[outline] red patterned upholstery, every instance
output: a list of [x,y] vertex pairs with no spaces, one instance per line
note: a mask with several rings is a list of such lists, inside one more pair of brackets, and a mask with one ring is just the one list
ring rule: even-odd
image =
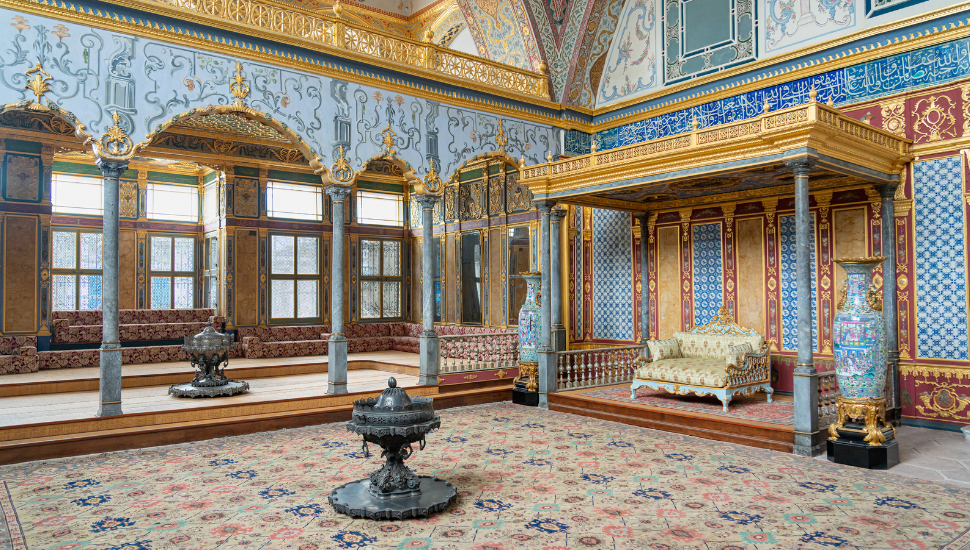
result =
[[0,374],[10,374],[36,372],[39,368],[35,336],[5,336],[0,338]]
[[[40,370],[46,370],[68,368],[97,367],[100,363],[99,349],[85,349],[80,350],[46,351],[38,352]],[[187,353],[181,351],[181,345],[165,345],[161,346],[131,347],[122,348],[122,364],[154,363],[176,361],[188,361],[189,357]],[[241,357],[241,354],[237,348],[229,352],[229,358]]]
[[[215,316],[213,309],[168,309],[166,310],[123,310],[119,312],[120,336],[121,342],[128,342],[162,340],[178,340],[201,331],[210,319],[217,328],[224,322],[224,318]],[[99,343],[102,338],[102,316],[100,310],[84,310],[82,311],[56,311],[52,313],[53,342],[57,344]]]
[[302,325],[296,326],[250,327],[237,329],[237,339],[241,353],[248,358],[291,357],[300,356],[323,355],[327,354],[328,350],[326,339],[321,339],[321,333],[330,331],[330,325]]

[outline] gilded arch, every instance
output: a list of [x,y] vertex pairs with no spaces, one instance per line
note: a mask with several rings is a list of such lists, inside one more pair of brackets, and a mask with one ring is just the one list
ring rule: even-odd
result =
[[78,120],[76,116],[71,112],[62,108],[54,102],[49,102],[46,106],[36,101],[30,100],[25,100],[6,104],[0,108],[0,116],[9,113],[41,114],[51,116],[48,130],[56,134],[63,135],[72,134],[79,139],[83,146],[92,147],[97,156],[97,141],[91,134],[86,131],[86,126]]

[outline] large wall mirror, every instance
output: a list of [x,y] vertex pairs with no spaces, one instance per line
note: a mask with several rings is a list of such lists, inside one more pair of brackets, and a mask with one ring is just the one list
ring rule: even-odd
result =
[[461,315],[463,324],[482,324],[482,263],[481,234],[476,231],[461,234],[461,280],[462,304]]
[[530,271],[530,237],[528,225],[509,227],[508,240],[508,317],[507,324],[512,325],[517,325],[519,312],[526,298],[527,290],[527,284],[521,274]]

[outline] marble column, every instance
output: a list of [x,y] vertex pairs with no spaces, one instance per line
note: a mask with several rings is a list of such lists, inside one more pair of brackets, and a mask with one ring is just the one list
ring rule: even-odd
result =
[[887,420],[899,427],[901,419],[901,397],[899,387],[899,365],[896,260],[895,215],[894,197],[899,181],[892,181],[879,188],[882,201],[882,255],[886,257],[883,267],[883,309],[887,339],[888,363],[887,375],[890,381],[889,387],[890,393],[886,397]]
[[439,370],[439,342],[434,327],[434,309],[433,266],[433,213],[435,205],[441,200],[440,196],[424,194],[416,196],[416,201],[422,208],[422,253],[421,258],[422,280],[422,314],[423,330],[420,337],[420,360],[419,385],[438,385],[437,377]]
[[347,394],[347,341],[344,335],[344,285],[345,211],[344,202],[352,190],[349,186],[331,186],[325,190],[332,200],[332,259],[330,276],[331,280],[331,334],[328,344],[328,394]]
[[648,355],[646,343],[649,339],[650,329],[649,320],[649,292],[647,283],[649,279],[648,253],[649,235],[648,230],[649,216],[646,212],[637,216],[640,224],[640,259],[641,281],[641,327],[642,333],[640,341],[641,348],[640,355],[645,357]]
[[535,204],[541,214],[541,247],[539,264],[541,273],[541,288],[540,293],[541,305],[541,340],[539,352],[538,377],[539,407],[548,408],[548,394],[556,391],[556,378],[555,351],[552,346],[551,330],[552,332],[551,313],[552,305],[551,276],[552,266],[550,260],[550,220],[552,208],[556,205],[554,201],[537,201]]
[[562,222],[568,212],[564,209],[557,208],[550,211],[551,232],[550,237],[550,289],[551,327],[552,333],[551,344],[554,351],[566,351],[566,330],[563,323],[562,284],[562,265],[561,242],[562,234],[561,230]]
[[97,163],[103,175],[102,298],[102,343],[100,351],[99,406],[97,416],[104,417],[122,414],[121,401],[122,371],[122,350],[119,337],[119,198],[120,178],[127,168],[127,163],[106,161],[98,159]]
[[823,452],[818,416],[818,378],[813,359],[811,287],[811,253],[813,245],[812,230],[809,206],[809,174],[812,163],[809,159],[799,159],[786,163],[792,169],[795,179],[796,262],[797,320],[797,363],[793,374],[795,410],[794,428],[795,440],[793,453],[804,456],[815,456]]

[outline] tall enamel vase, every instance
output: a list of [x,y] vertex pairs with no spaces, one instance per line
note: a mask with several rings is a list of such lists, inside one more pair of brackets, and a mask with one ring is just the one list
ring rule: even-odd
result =
[[540,297],[541,273],[537,272],[522,273],[527,284],[526,299],[520,310],[518,318],[519,346],[519,373],[515,381],[515,386],[513,390],[513,403],[531,406],[538,406],[538,351],[541,341],[542,331]]
[[836,406],[838,415],[837,421],[829,426],[828,459],[835,462],[873,469],[887,469],[898,463],[898,446],[895,440],[895,430],[885,419],[886,403],[887,341],[884,317],[875,295],[872,284],[872,271],[886,259],[876,258],[835,260],[846,271],[846,279],[833,325],[835,366],[839,395]]

